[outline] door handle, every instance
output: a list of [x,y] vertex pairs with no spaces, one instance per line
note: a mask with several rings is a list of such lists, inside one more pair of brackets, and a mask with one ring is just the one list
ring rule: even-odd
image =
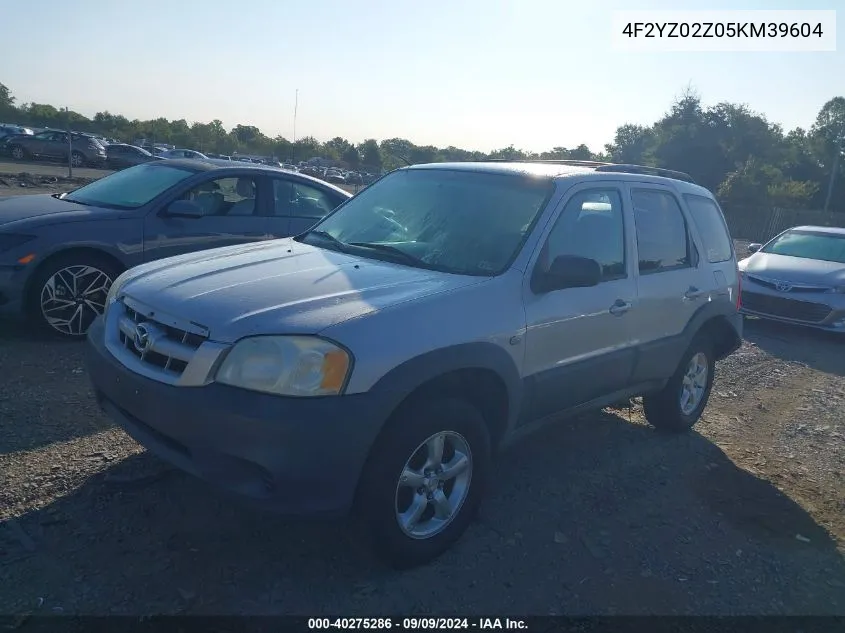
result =
[[698,287],[690,286],[684,295],[684,299],[691,300],[697,299],[701,297],[706,294],[706,292],[697,288]]
[[627,312],[631,307],[631,303],[619,299],[609,308],[609,312],[614,315],[621,315]]

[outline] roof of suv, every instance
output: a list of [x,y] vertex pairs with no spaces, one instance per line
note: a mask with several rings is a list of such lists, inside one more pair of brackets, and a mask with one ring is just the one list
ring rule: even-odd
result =
[[402,169],[442,169],[468,171],[484,173],[506,173],[553,179],[557,180],[577,176],[586,176],[606,180],[610,174],[615,179],[642,181],[644,176],[657,182],[662,181],[695,193],[709,192],[695,183],[689,175],[678,171],[647,166],[609,163],[594,161],[567,160],[555,161],[507,161],[492,160],[488,161],[432,163],[413,165]]

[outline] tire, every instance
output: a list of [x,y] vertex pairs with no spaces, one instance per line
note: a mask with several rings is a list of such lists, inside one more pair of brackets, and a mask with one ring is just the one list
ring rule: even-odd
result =
[[[690,430],[699,419],[707,404],[713,383],[715,364],[712,341],[706,336],[697,336],[684,354],[675,373],[664,388],[659,392],[643,397],[644,414],[648,422],[658,430],[670,432],[682,432]],[[694,403],[689,403],[689,408],[685,408],[683,402],[686,380],[693,371],[692,364],[694,358],[697,366],[705,369],[706,377],[698,373],[693,382],[697,387],[693,391],[697,396]]]
[[[376,441],[362,475],[357,504],[361,521],[376,555],[394,569],[407,569],[430,562],[451,547],[463,534],[477,513],[491,468],[491,443],[488,429],[480,412],[466,401],[455,398],[441,398],[402,407]],[[412,487],[403,476],[407,464],[414,468],[414,478],[423,470],[423,461],[432,457],[428,447],[435,444],[437,436],[445,438],[441,465],[463,463],[468,467],[454,477],[446,478],[442,487],[433,487],[437,481],[421,479],[419,487]],[[400,526],[400,512],[407,516],[415,502],[425,507],[417,524],[407,523],[407,530]],[[431,514],[444,506],[434,501],[446,497],[458,508],[445,520],[436,520]],[[458,459],[457,449],[464,455],[464,460]]]
[[13,145],[10,150],[11,157],[15,160],[25,160],[27,157],[27,153],[22,146],[18,145]]
[[92,322],[102,311],[109,287],[122,270],[105,257],[90,253],[69,253],[47,261],[34,275],[27,299],[28,313],[32,322],[42,333],[69,339],[83,339]]
[[86,160],[83,154],[77,151],[73,151],[71,154],[71,165],[76,168],[82,167],[86,164]]

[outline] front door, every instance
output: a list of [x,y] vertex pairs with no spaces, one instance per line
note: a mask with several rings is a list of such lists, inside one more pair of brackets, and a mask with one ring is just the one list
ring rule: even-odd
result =
[[343,198],[322,190],[317,187],[281,176],[272,178],[273,196],[273,212],[269,219],[270,231],[274,237],[278,238],[301,234],[308,230],[332,211],[342,202]]
[[193,186],[178,198],[192,200],[203,209],[203,217],[193,218],[177,217],[168,215],[166,206],[147,215],[144,226],[144,260],[149,261],[195,251],[258,241],[269,238],[264,199],[259,194],[259,184],[264,180],[250,175],[210,178]]
[[[628,385],[635,357],[630,319],[637,309],[635,281],[630,258],[630,222],[624,210],[622,186],[617,183],[602,183],[601,186],[576,186],[570,193],[526,276],[524,299],[527,321],[525,371],[533,398],[533,409],[524,421],[541,418],[612,393]],[[599,262],[603,273],[602,281],[594,287],[570,288],[537,294],[530,288],[531,273],[535,267],[547,268],[559,255],[572,255],[591,258]]]

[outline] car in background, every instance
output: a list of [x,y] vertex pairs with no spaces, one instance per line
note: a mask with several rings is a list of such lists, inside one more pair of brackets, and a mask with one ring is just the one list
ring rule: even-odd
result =
[[30,128],[12,124],[0,124],[0,139],[12,136],[30,136],[34,135],[34,131]]
[[173,149],[162,152],[159,156],[164,159],[182,159],[203,160],[207,160],[210,158],[202,153],[194,150],[184,149]]
[[742,313],[749,316],[790,323],[845,334],[845,228],[837,228],[814,226],[797,226],[783,232],[765,244],[753,243],[748,246],[749,256],[738,263],[742,278]]
[[93,166],[100,166],[104,164],[107,158],[105,146],[92,136],[86,134],[71,132],[69,144],[68,132],[59,130],[44,130],[32,135],[18,135],[9,137],[4,146],[4,151],[15,160],[42,159],[67,161],[70,152],[70,162],[74,167]]
[[116,144],[106,145],[106,152],[107,156],[106,165],[109,169],[122,169],[154,160],[161,160],[161,158],[152,154],[145,149],[127,144]]
[[351,196],[345,191],[314,179],[268,167],[234,164],[228,161],[176,159],[152,161],[113,173],[69,193],[17,196],[0,199],[0,315],[25,316],[44,331],[69,337],[82,337],[95,317],[102,312],[109,286],[124,270],[144,262],[205,249],[284,237],[304,232]]

